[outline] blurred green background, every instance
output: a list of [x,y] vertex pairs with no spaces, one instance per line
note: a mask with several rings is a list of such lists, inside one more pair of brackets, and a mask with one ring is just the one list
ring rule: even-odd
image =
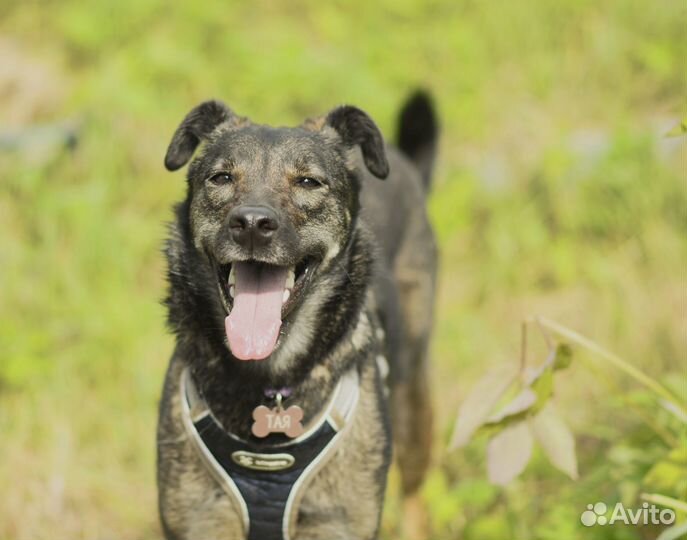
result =
[[[435,97],[442,125],[441,151],[429,207],[441,245],[441,278],[433,347],[433,388],[437,414],[435,459],[422,495],[430,511],[431,540],[561,540],[657,538],[657,527],[581,527],[579,517],[587,503],[620,501],[640,508],[639,493],[648,491],[686,500],[687,481],[684,431],[638,385],[581,351],[556,385],[556,399],[577,438],[580,480],[570,481],[537,453],[522,477],[504,489],[489,485],[484,468],[484,440],[450,454],[446,449],[457,410],[468,389],[491,365],[517,361],[521,319],[532,314],[546,315],[593,338],[685,398],[687,224],[686,137],[664,137],[685,112],[686,10],[679,0],[558,0],[495,2],[468,0],[297,1],[275,2],[121,0],[117,2],[0,0],[0,519],[0,540],[133,540],[159,538],[154,471],[156,409],[164,370],[174,342],[164,327],[164,263],[159,250],[172,204],[184,195],[184,174],[168,174],[161,165],[166,145],[183,115],[202,99],[218,97],[257,122],[291,125],[346,101],[367,110],[392,139],[399,105],[416,86],[428,88]],[[383,526],[384,540],[398,539],[399,505],[393,472]]]

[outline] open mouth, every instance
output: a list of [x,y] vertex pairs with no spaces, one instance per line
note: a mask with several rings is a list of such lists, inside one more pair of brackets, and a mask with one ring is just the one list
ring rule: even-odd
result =
[[315,261],[309,257],[294,266],[278,266],[252,260],[248,261],[237,261],[227,264],[219,265],[217,269],[220,293],[226,312],[225,327],[228,343],[234,356],[242,360],[260,360],[270,355],[276,346],[282,322],[299,302],[315,268]]

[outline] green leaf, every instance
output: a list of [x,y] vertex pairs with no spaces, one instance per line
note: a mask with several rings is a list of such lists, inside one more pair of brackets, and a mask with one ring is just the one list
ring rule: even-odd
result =
[[531,388],[526,387],[498,413],[490,417],[485,424],[489,426],[504,426],[516,419],[522,419],[537,401],[537,394]]
[[677,495],[684,494],[687,490],[687,448],[680,447],[671,450],[665,458],[655,463],[645,476],[643,480],[643,484],[646,489],[650,489],[654,491]]
[[567,344],[562,343],[552,350],[546,360],[539,366],[525,370],[523,374],[524,386],[514,399],[504,406],[502,410],[493,415],[483,422],[479,429],[481,433],[491,434],[495,431],[497,432],[515,422],[519,422],[532,415],[537,413],[546,405],[553,394],[553,378],[555,370],[567,368],[571,364],[572,350]]
[[520,422],[506,428],[491,439],[487,448],[487,460],[488,476],[491,483],[504,486],[518,476],[525,468],[531,457],[533,445],[533,438],[527,422]]
[[560,370],[568,368],[572,362],[572,356],[573,354],[572,347],[566,343],[560,343],[556,346],[555,355],[553,361],[553,370]]
[[534,436],[541,446],[546,456],[553,465],[574,480],[578,479],[578,470],[574,437],[565,423],[559,415],[553,403],[549,401],[536,416],[532,418],[531,425]]
[[533,408],[533,412],[540,410],[544,407],[552,395],[553,393],[553,366],[545,368],[539,378],[533,383],[532,387],[537,396],[537,401],[535,407]]
[[510,386],[515,382],[517,375],[517,368],[513,366],[499,366],[477,382],[470,392],[461,406],[449,448],[453,450],[465,446],[470,440],[475,431],[482,425],[492,409]]

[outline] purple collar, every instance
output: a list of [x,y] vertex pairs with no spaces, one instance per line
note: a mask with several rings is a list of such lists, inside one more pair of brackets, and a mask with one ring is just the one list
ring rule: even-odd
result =
[[270,399],[273,399],[277,397],[277,395],[281,395],[282,398],[285,399],[289,398],[292,394],[292,388],[288,387],[283,387],[281,388],[268,388],[264,389],[264,396]]

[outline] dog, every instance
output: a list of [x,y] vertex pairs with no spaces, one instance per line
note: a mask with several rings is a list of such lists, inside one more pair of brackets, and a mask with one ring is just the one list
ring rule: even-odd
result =
[[157,435],[157,474],[161,523],[166,540],[376,540],[393,447],[405,498],[415,497],[429,464],[433,420],[428,387],[428,344],[432,324],[437,252],[425,205],[437,147],[438,123],[430,97],[420,90],[408,99],[399,114],[397,148],[385,142],[375,122],[363,111],[347,104],[292,128],[257,125],[216,100],[204,102],[189,112],[174,133],[163,163],[172,172],[188,164],[186,197],[176,208],[165,249],[168,266],[168,322],[177,343],[164,381]]

